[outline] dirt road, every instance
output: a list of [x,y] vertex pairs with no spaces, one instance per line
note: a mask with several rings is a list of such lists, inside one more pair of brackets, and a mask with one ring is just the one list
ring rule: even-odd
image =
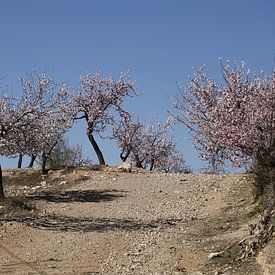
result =
[[[39,188],[33,187],[25,191],[31,201],[36,205],[37,211],[18,215],[2,215],[0,229],[0,274],[268,274],[268,266],[263,272],[263,266],[268,263],[266,255],[263,251],[257,261],[254,257],[244,262],[235,261],[238,250],[234,250],[234,244],[249,234],[247,224],[257,220],[257,203],[254,203],[254,187],[247,175],[189,175],[133,172],[135,173],[119,172],[115,169],[110,168],[103,171],[81,170],[62,175],[55,172],[38,182]],[[208,254],[225,250],[231,246],[233,250],[227,256],[210,259]],[[11,192],[14,187],[10,186],[7,192]]]

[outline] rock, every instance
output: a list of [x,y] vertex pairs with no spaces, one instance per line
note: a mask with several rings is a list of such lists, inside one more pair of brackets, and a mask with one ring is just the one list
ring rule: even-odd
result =
[[132,170],[132,164],[128,162],[124,162],[118,166],[118,169],[123,171],[126,172],[131,172]]
[[209,260],[210,259],[218,257],[221,257],[222,252],[212,252],[214,253],[210,253],[208,256]]
[[39,184],[43,187],[45,187],[47,183],[45,182],[47,181],[43,181]]
[[[35,191],[36,190],[42,187],[40,186],[34,186],[36,187],[32,187],[31,190]],[[24,190],[24,192],[25,192],[25,191]]]

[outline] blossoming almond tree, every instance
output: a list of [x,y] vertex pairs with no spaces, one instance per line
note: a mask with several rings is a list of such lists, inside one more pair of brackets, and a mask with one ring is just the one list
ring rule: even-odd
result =
[[22,146],[18,149],[20,154],[26,154],[31,155],[32,159],[40,153],[42,153],[42,172],[46,173],[46,161],[51,152],[58,142],[73,124],[73,118],[74,112],[71,101],[70,93],[68,89],[64,84],[58,85],[51,75],[49,76],[45,74],[35,74],[34,76],[30,75],[25,78],[21,78],[22,88],[23,92],[19,108],[27,108],[36,110],[31,121],[21,132],[22,137],[20,140]]
[[75,116],[75,120],[81,119],[85,119],[87,123],[87,133],[88,138],[91,143],[101,165],[105,165],[105,161],[102,153],[94,137],[94,134],[100,134],[105,130],[107,125],[114,123],[114,112],[117,112],[120,116],[126,113],[122,106],[124,97],[133,95],[135,89],[133,81],[129,78],[128,74],[121,74],[120,78],[117,80],[110,78],[106,79],[102,78],[101,74],[97,73],[94,75],[88,73],[80,77],[80,85],[78,90],[74,96],[74,104],[77,111],[77,116]]
[[1,124],[4,130],[2,135],[2,139],[0,153],[6,156],[22,155],[29,154],[33,158],[42,152],[43,159],[42,172],[46,173],[45,166],[47,157],[58,141],[72,125],[74,112],[69,101],[70,97],[68,97],[69,91],[63,84],[59,87],[52,77],[45,74],[35,74],[29,75],[25,78],[21,78],[22,88],[22,97],[16,98],[9,96],[1,97],[2,104],[5,104],[1,110],[3,112]]
[[[0,154],[6,156],[11,156],[17,153],[17,139],[20,135],[20,130],[31,122],[31,118],[34,114],[36,110],[30,109],[21,109],[17,108],[18,101],[14,98],[7,95],[3,95],[0,100]],[[0,199],[4,198],[3,186],[2,177],[2,171],[0,171]]]
[[153,118],[151,118],[148,125],[145,129],[143,144],[145,159],[146,166],[148,166],[150,171],[154,170],[157,163],[161,163],[161,159],[166,158],[167,155],[169,155],[174,144],[173,140],[169,136],[169,132],[173,124],[173,120],[170,116],[165,123],[158,122],[156,128],[154,124]]
[[173,120],[170,118],[164,123],[159,122],[155,128],[152,117],[147,126],[138,121],[134,121],[129,113],[128,115],[123,117],[121,121],[117,122],[113,130],[113,137],[117,142],[118,146],[122,152],[120,154],[122,161],[126,161],[129,156],[136,167],[147,169],[147,167],[150,171],[154,170],[168,172],[186,172],[188,169],[183,157],[176,149],[176,145],[172,138],[169,137],[169,132],[173,124]]
[[[269,172],[274,174],[275,164],[275,73],[270,77],[264,77],[263,75],[251,74],[249,70],[245,70],[244,63],[238,64],[232,70],[229,65],[222,66],[222,74],[226,83],[218,83],[207,76],[202,68],[196,72],[186,89],[180,88],[180,92],[174,101],[174,107],[179,111],[178,120],[187,126],[194,138],[194,143],[200,154],[207,160],[215,159],[216,165],[223,165],[226,160],[231,161],[233,165],[239,167],[248,162],[261,165],[262,169],[267,169]],[[275,183],[274,176],[271,176],[274,195],[275,199]]]
[[121,160],[124,162],[127,160],[131,153],[134,148],[139,147],[142,145],[143,141],[143,136],[144,126],[141,122],[137,121],[133,121],[132,116],[130,113],[126,113],[126,114],[122,116],[121,120],[117,121],[115,121],[114,125],[112,139],[113,137],[116,141],[121,151],[120,156]]

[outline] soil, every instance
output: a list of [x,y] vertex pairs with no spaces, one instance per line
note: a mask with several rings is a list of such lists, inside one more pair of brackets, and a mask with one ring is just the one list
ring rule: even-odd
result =
[[238,242],[249,235],[248,224],[257,222],[262,211],[260,202],[255,200],[255,189],[252,175],[243,174],[235,175],[211,175],[151,173],[138,170],[130,172],[121,172],[115,167],[95,167],[78,169],[52,171],[46,176],[41,176],[39,171],[32,169],[4,171],[5,192],[8,197],[16,196],[17,199],[10,199],[0,207],[0,274],[216,274],[275,274],[275,246],[273,240],[255,256],[242,261],[238,260],[242,252]]

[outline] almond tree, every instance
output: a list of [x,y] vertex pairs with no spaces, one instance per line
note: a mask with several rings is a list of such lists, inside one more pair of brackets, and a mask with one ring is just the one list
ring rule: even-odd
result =
[[25,78],[21,78],[22,90],[22,95],[18,98],[7,96],[2,98],[2,102],[6,104],[2,111],[5,113],[2,118],[2,124],[5,130],[8,135],[2,135],[5,140],[2,144],[1,150],[1,154],[10,157],[18,154],[22,156],[26,154],[31,156],[33,161],[33,158],[42,152],[43,163],[42,168],[43,173],[46,172],[45,168],[47,156],[48,156],[58,141],[71,126],[73,122],[73,110],[69,101],[70,97],[68,97],[69,91],[63,84],[59,87],[52,77],[45,74],[35,74],[29,75]]
[[176,148],[175,149],[176,145],[175,142],[169,153],[164,155],[160,158],[158,160],[155,164],[155,170],[158,171],[168,173],[190,173],[192,172],[189,166],[186,162],[184,157],[182,153],[180,153]]
[[22,90],[23,90],[22,97],[19,103],[21,109],[31,109],[36,110],[32,118],[31,123],[22,128],[20,133],[21,137],[18,142],[19,143],[18,150],[21,155],[26,154],[30,155],[33,160],[38,154],[42,153],[42,172],[46,173],[46,161],[51,152],[58,142],[73,124],[73,120],[74,110],[70,101],[71,99],[69,90],[64,84],[58,85],[51,75],[49,76],[45,74],[35,74],[33,75],[29,75],[25,78],[21,78]]
[[169,155],[174,144],[173,140],[169,136],[169,131],[173,124],[173,120],[170,116],[165,123],[158,122],[155,128],[153,118],[151,118],[148,125],[145,129],[144,139],[143,144],[145,159],[145,165],[148,166],[150,171],[153,171],[156,163],[160,162],[161,159],[166,157],[166,155]]
[[113,130],[113,136],[112,136],[116,141],[121,151],[120,156],[121,160],[124,162],[127,160],[133,150],[138,147],[141,147],[142,145],[144,126],[141,122],[137,121],[133,121],[132,116],[130,113],[126,113],[128,114],[123,115],[121,120],[115,122]]
[[[17,144],[16,139],[17,139],[22,128],[23,128],[30,123],[35,112],[35,110],[31,109],[23,109],[17,108],[17,100],[10,96],[3,95],[0,100],[0,154],[4,156],[12,156],[17,153],[16,144]],[[0,200],[4,198],[1,165],[0,167]]]
[[270,78],[256,73],[252,74],[245,68],[244,63],[238,64],[232,70],[229,65],[222,66],[222,72],[224,79],[224,83],[218,83],[207,76],[202,68],[196,72],[194,78],[191,79],[186,89],[180,88],[180,92],[174,101],[174,107],[179,111],[178,120],[187,126],[194,139],[194,143],[201,156],[208,160],[215,158],[216,164],[222,166],[227,159],[235,166],[239,167],[249,162],[255,165],[259,165],[270,172],[274,195],[275,199],[275,181],[274,177],[275,161],[275,71]]
[[135,90],[133,81],[129,79],[128,74],[121,74],[120,78],[117,80],[110,78],[106,79],[102,78],[101,74],[97,73],[94,75],[88,73],[80,77],[80,85],[78,90],[74,96],[74,102],[77,113],[76,120],[83,119],[87,121],[87,129],[86,133],[96,154],[101,165],[105,165],[105,161],[102,153],[94,137],[94,134],[101,134],[106,128],[106,126],[114,122],[114,112],[116,112],[120,115],[125,115],[126,111],[122,108],[124,97],[133,95]]
[[147,126],[138,121],[133,121],[132,116],[129,114],[123,117],[122,121],[117,122],[113,130],[113,137],[116,141],[121,151],[120,155],[123,162],[129,157],[136,167],[147,169],[147,168],[151,171],[156,170],[166,172],[186,172],[188,169],[183,157],[176,149],[176,144],[170,136],[169,138],[169,132],[173,124],[172,118],[170,118],[164,123],[159,122],[155,128],[152,117]]

